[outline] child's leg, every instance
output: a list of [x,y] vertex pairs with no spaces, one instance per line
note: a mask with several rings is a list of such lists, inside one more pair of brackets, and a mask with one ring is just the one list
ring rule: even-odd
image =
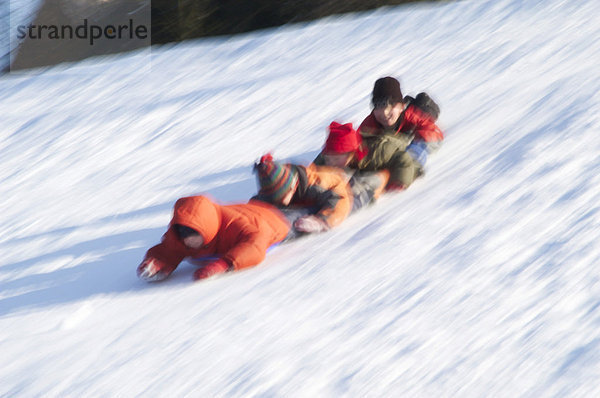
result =
[[389,165],[390,173],[390,184],[407,187],[411,185],[415,179],[416,175],[416,163],[408,153],[404,151],[400,152],[397,152],[391,160]]
[[384,170],[380,170],[374,173],[374,176],[371,177],[369,181],[374,190],[374,199],[377,200],[385,189],[389,181],[390,177],[390,172],[385,169]]
[[381,170],[376,172],[356,172],[350,180],[349,183],[351,185],[354,198],[352,212],[356,211],[363,207],[367,206],[378,198],[385,188],[389,179],[389,172],[386,170]]

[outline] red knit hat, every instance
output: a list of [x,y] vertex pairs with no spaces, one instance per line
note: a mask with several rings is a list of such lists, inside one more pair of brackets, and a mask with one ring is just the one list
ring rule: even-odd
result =
[[352,152],[357,156],[358,160],[362,160],[367,153],[367,150],[363,148],[361,135],[353,128],[352,123],[343,124],[333,121],[329,127],[329,134],[325,144],[324,152],[330,154],[340,154]]
[[274,162],[271,153],[261,157],[260,161],[254,166],[257,173],[260,189],[258,194],[271,202],[278,203],[293,186],[297,180],[297,172],[293,166],[289,164],[281,164]]

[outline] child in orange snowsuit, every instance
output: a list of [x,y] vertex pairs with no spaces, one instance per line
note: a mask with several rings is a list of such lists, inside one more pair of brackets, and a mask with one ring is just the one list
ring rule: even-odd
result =
[[218,257],[194,273],[194,279],[203,279],[224,272],[243,269],[257,265],[263,260],[269,247],[286,239],[291,229],[291,223],[282,212],[273,206],[259,201],[251,201],[245,204],[223,205],[216,204],[204,196],[193,196],[179,199],[175,204],[173,217],[168,229],[162,238],[162,242],[148,250],[144,259],[137,270],[138,276],[145,281],[159,281],[167,278],[186,257],[196,258],[210,256]]

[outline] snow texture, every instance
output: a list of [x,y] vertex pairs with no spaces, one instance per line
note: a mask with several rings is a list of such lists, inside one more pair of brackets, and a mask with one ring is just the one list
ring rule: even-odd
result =
[[[2,208],[0,215],[0,396],[5,397],[193,397],[600,397],[600,72],[600,3],[594,0],[466,1],[388,8],[238,36],[153,48],[151,66],[140,53],[55,67],[31,74],[9,74],[0,78],[0,193]],[[331,120],[359,123],[369,112],[369,93],[376,77],[399,76],[406,94],[427,90],[442,107],[439,123],[448,135],[442,150],[430,157],[427,175],[403,193],[389,194],[331,232],[279,246],[256,268],[193,284],[194,265],[185,263],[164,283],[147,284],[137,279],[134,271],[148,248],[158,242],[169,221],[176,198],[205,192],[223,203],[244,201],[256,191],[251,165],[262,154],[272,150],[276,158],[308,163],[322,146]]]

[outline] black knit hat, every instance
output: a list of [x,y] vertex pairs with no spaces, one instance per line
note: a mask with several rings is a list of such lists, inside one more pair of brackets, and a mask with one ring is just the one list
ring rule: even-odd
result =
[[377,80],[375,83],[372,95],[372,103],[375,108],[389,105],[393,105],[400,102],[403,102],[403,97],[398,80],[392,77],[384,77]]

